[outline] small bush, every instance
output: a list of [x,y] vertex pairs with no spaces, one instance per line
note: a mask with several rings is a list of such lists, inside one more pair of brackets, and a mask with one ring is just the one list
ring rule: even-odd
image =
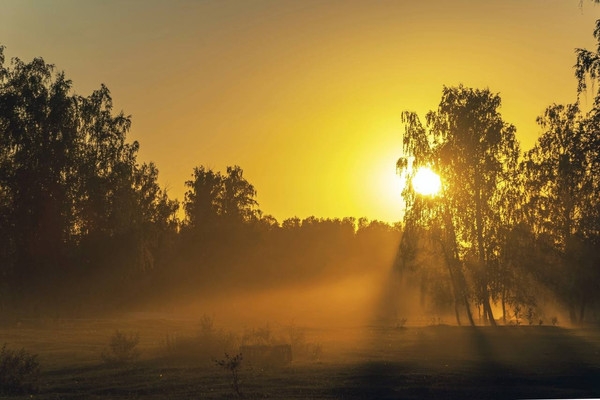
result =
[[135,361],[139,358],[140,352],[136,348],[139,343],[139,334],[132,334],[128,335],[118,330],[114,334],[110,339],[108,349],[102,353],[102,358],[105,363],[110,364],[123,364]]
[[5,394],[24,393],[36,392],[40,371],[39,363],[37,360],[37,355],[33,355],[22,349],[18,351],[8,349],[5,343],[0,351],[0,392]]
[[215,364],[230,372],[232,381],[231,380],[231,385],[236,394],[240,397],[242,397],[240,386],[241,382],[239,375],[240,370],[242,362],[242,353],[238,354],[232,357],[225,353],[225,359],[219,360],[215,360]]

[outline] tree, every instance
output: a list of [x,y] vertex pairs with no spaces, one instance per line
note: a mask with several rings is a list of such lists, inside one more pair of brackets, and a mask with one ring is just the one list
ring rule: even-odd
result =
[[235,225],[255,220],[260,214],[257,209],[256,192],[253,185],[248,182],[243,176],[243,171],[239,166],[227,167],[226,176],[201,166],[193,169],[192,180],[185,182],[188,189],[185,195],[184,208],[186,212],[186,224],[188,228],[199,230],[205,229],[212,230],[219,224],[226,223]]
[[221,213],[229,220],[235,222],[248,222],[257,218],[258,215],[256,207],[259,205],[255,199],[256,195],[256,191],[253,185],[248,182],[243,176],[243,171],[238,165],[231,167],[227,167],[227,174],[223,180],[224,189],[221,201]]
[[165,190],[161,189],[158,183],[158,169],[153,162],[148,164],[144,163],[136,169],[134,174],[133,191],[134,198],[131,218],[133,222],[131,232],[136,251],[134,264],[143,271],[155,268],[157,258],[169,255],[169,249],[173,247],[173,243],[178,224],[176,216],[179,204],[176,200],[171,200]]
[[71,94],[72,84],[62,72],[54,73],[54,66],[37,57],[27,64],[16,57],[5,67],[4,47],[0,46],[0,216],[2,222],[0,252],[4,281],[13,284],[21,294],[26,285],[29,293],[38,293],[50,298],[68,282],[78,287],[74,277],[90,276],[102,269],[111,269],[115,277],[152,269],[161,238],[174,230],[176,205],[157,184],[158,170],[152,163],[139,166],[137,159],[138,143],[126,141],[132,120],[122,112],[114,114],[109,90],[104,85],[87,97]]
[[0,47],[0,160],[2,173],[0,179],[3,201],[3,218],[7,223],[5,234],[13,239],[7,244],[12,271],[18,275],[21,282],[25,279],[34,280],[49,265],[64,264],[73,211],[69,206],[74,200],[69,189],[69,180],[76,165],[74,154],[77,146],[77,118],[75,114],[75,100],[69,93],[72,83],[61,73],[53,75],[53,66],[38,58],[27,64],[18,59],[13,59],[12,68],[4,66],[3,47]]
[[[468,311],[467,291],[464,271],[469,273],[475,298],[483,306],[484,316],[491,324],[495,324],[490,302],[498,294],[494,291],[491,270],[499,261],[499,239],[500,222],[506,217],[499,212],[500,189],[511,184],[505,180],[510,176],[507,170],[516,166],[519,150],[515,137],[515,128],[503,121],[498,109],[500,105],[500,97],[487,90],[476,90],[461,86],[452,88],[445,87],[438,110],[427,113],[427,126],[423,127],[415,113],[408,112],[402,113],[406,127],[403,143],[405,157],[399,160],[398,167],[407,173],[408,184],[403,194],[406,204],[405,227],[400,253],[410,255],[416,247],[416,235],[409,235],[409,231],[418,232],[424,229],[435,235],[444,255],[453,284],[456,299],[462,298]],[[438,200],[416,194],[409,180],[419,166],[429,166],[439,173],[443,181],[443,191]]]
[[223,178],[221,174],[210,169],[200,166],[193,169],[192,180],[186,181],[185,185],[187,186],[188,190],[185,194],[184,208],[186,215],[185,226],[192,230],[210,229],[216,227],[217,219],[221,212],[221,200],[223,189]]
[[599,277],[597,272],[598,264],[590,252],[599,239],[598,209],[600,205],[600,187],[597,176],[600,166],[600,149],[594,144],[597,139],[598,126],[593,115],[588,120],[582,116],[577,105],[553,105],[548,107],[544,115],[537,120],[544,130],[533,149],[526,153],[523,163],[526,178],[527,208],[528,223],[532,228],[535,235],[544,243],[548,243],[548,250],[554,253],[553,262],[547,264],[548,271],[541,276],[567,304],[572,322],[582,322],[586,305],[596,296]]

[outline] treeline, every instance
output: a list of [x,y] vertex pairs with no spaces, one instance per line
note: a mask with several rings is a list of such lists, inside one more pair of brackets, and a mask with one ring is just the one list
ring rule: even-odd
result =
[[[241,167],[231,166],[223,173],[199,166],[194,169],[182,204],[172,199],[158,183],[158,168],[152,163],[140,163],[137,157],[139,143],[126,140],[132,118],[114,111],[109,90],[103,85],[87,97],[72,94],[72,82],[39,57],[26,64],[17,57],[7,64],[0,46],[0,277],[0,312],[39,313],[55,310],[76,313],[91,309],[108,311],[144,299],[188,291],[201,294],[238,288],[261,288],[284,284],[296,284],[370,268],[385,262],[399,241],[399,228],[375,221],[347,219],[290,219],[280,223],[259,210],[254,187],[244,178]],[[185,213],[183,220],[177,218],[180,207]]]
[[[0,48],[0,313],[41,313],[51,309],[63,313],[122,309],[141,301],[187,295],[200,296],[238,290],[260,290],[291,285],[306,285],[353,274],[384,270],[394,262],[409,286],[421,290],[424,305],[432,312],[453,312],[459,323],[477,323],[476,310],[487,323],[524,319],[549,321],[549,307],[563,307],[574,324],[600,317],[600,94],[589,112],[583,112],[578,104],[551,105],[538,120],[542,133],[532,150],[522,152],[515,136],[516,128],[502,120],[499,96],[487,90],[458,87],[444,88],[438,108],[428,113],[424,124],[414,112],[404,112],[403,156],[397,164],[408,183],[403,193],[406,211],[402,226],[361,219],[294,218],[279,222],[259,209],[255,189],[237,165],[218,172],[199,165],[191,171],[183,201],[172,200],[158,182],[158,168],[152,163],[140,163],[137,158],[139,143],[126,140],[132,119],[122,113],[114,113],[109,90],[104,85],[87,97],[72,94],[72,82],[40,58],[27,63],[15,58],[8,65]],[[600,51],[577,50],[578,95],[591,79],[599,88]],[[417,194],[410,180],[421,165],[435,170],[442,178],[442,192],[434,197]],[[600,47],[600,20],[595,31]]]
[[[419,167],[428,166],[441,174],[444,188],[439,197],[421,196],[409,184],[403,194],[407,205],[398,269],[419,280],[439,308],[453,309],[458,322],[474,323],[474,309],[478,309],[484,320],[495,325],[497,317],[515,322],[526,318],[531,323],[547,322],[549,306],[565,307],[572,323],[583,323],[587,317],[597,321],[600,315],[600,92],[596,97],[590,111],[584,113],[578,103],[563,105],[553,103],[537,121],[543,132],[532,149],[522,154],[515,136],[515,127],[505,122],[499,112],[500,97],[488,91],[459,87],[444,88],[439,106],[427,114],[424,124],[414,112],[405,112],[404,156],[398,160],[398,167],[410,179]],[[594,33],[599,43],[598,52],[577,49],[576,76],[578,80],[578,99],[591,79],[598,88],[600,61],[600,20]],[[501,317],[494,312],[493,305],[500,306]]]

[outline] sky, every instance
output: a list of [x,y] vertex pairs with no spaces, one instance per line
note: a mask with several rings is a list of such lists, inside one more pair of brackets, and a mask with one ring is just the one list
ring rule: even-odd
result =
[[[550,104],[576,101],[575,48],[596,49],[593,33],[595,20],[600,18],[600,6],[581,0],[436,0],[420,1],[206,0],[202,1],[112,0],[0,0],[0,44],[6,46],[5,55],[27,61],[41,56],[72,80],[75,94],[88,95],[103,83],[111,90],[116,111],[133,116],[129,138],[140,142],[139,162],[156,162],[160,172],[160,181],[172,198],[182,200],[194,166],[204,166],[225,172],[226,166],[241,165],[245,177],[255,186],[261,211],[279,219],[314,216],[328,218],[354,216],[393,222],[402,218],[402,204],[395,162],[401,155],[402,125],[399,114],[406,109],[422,115],[438,106],[444,85],[486,88],[501,95],[504,121],[515,125],[523,151],[532,147],[540,132],[535,120]],[[591,104],[591,94],[582,100]]]

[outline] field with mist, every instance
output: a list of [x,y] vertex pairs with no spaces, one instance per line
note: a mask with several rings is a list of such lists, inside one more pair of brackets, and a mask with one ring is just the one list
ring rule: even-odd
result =
[[[498,398],[578,398],[600,396],[600,332],[596,329],[570,329],[548,326],[463,327],[444,325],[414,326],[377,326],[371,325],[311,326],[296,322],[280,323],[268,321],[255,325],[228,329],[215,317],[176,319],[158,315],[132,315],[118,318],[90,320],[25,320],[16,326],[0,328],[0,335],[14,347],[22,346],[37,354],[41,369],[36,391],[11,398],[63,399],[89,398],[94,399],[187,399],[261,398],[287,399]],[[293,357],[291,364],[253,365],[242,360],[239,370],[239,396],[233,387],[231,371],[218,366],[215,361],[226,359],[225,352],[235,352],[243,340],[256,343],[292,343]],[[116,330],[139,336],[139,358],[122,364],[109,364],[103,357]]]
[[[513,321],[505,326],[457,326],[452,313],[443,316],[413,305],[420,303],[402,283],[390,284],[393,279],[383,271],[377,274],[349,276],[345,279],[294,289],[230,293],[194,301],[173,302],[153,311],[130,312],[95,318],[72,318],[50,317],[5,321],[0,330],[0,337],[13,349],[25,348],[30,354],[36,354],[41,369],[34,390],[5,394],[12,398],[62,399],[217,399],[234,398],[265,399],[525,398],[576,398],[600,396],[600,329],[591,326],[568,328],[560,321],[544,324]],[[242,345],[276,347],[283,344],[291,345],[292,361],[288,363],[275,359],[256,362],[243,356]],[[115,360],[111,341],[118,333],[135,343],[131,359]],[[217,365],[241,353],[241,363],[235,368],[237,389],[233,386],[232,369]],[[413,315],[403,313],[412,308]],[[391,303],[405,306],[389,307]]]
[[[84,83],[77,88],[65,73],[39,56],[30,60],[6,56],[0,43],[0,398],[28,399],[230,399],[600,398],[600,19],[587,28],[578,20],[560,31],[568,12],[551,4],[522,6],[505,2],[434,2],[412,15],[422,2],[369,2],[303,2],[270,1],[128,2],[76,2],[63,16],[57,3],[50,14],[42,2],[14,2],[0,14],[14,37],[40,41],[31,32],[60,26],[60,48],[48,47],[54,56],[75,45],[66,67]],[[542,55],[557,53],[560,46],[571,58],[563,73],[574,75],[571,103],[559,103],[559,74]],[[111,72],[135,71],[114,92],[136,105],[131,111],[142,123],[136,126],[105,84],[85,95],[92,82],[104,81]],[[510,110],[529,109],[538,95],[551,102],[525,118],[538,125],[518,132]],[[562,39],[583,27],[590,37],[573,51]],[[448,22],[455,28],[479,27],[439,39]],[[431,84],[442,86],[438,104],[429,101]],[[113,58],[102,59],[103,49],[122,47]],[[158,156],[168,174],[159,176],[159,164],[142,156]],[[489,89],[495,75],[511,85]],[[546,90],[531,80],[531,73],[550,83]],[[134,42],[119,30],[124,26],[135,28]],[[540,15],[552,33],[531,24]],[[313,35],[301,21],[325,28]],[[516,32],[525,27],[516,42],[500,32]],[[13,49],[30,57],[40,46],[25,51],[18,45]],[[502,25],[489,24],[483,15],[497,16]],[[89,17],[107,17],[98,26]],[[544,7],[527,17],[528,7]],[[583,1],[573,11],[584,15]],[[466,16],[478,9],[480,20]],[[79,68],[75,59],[93,63]]]

